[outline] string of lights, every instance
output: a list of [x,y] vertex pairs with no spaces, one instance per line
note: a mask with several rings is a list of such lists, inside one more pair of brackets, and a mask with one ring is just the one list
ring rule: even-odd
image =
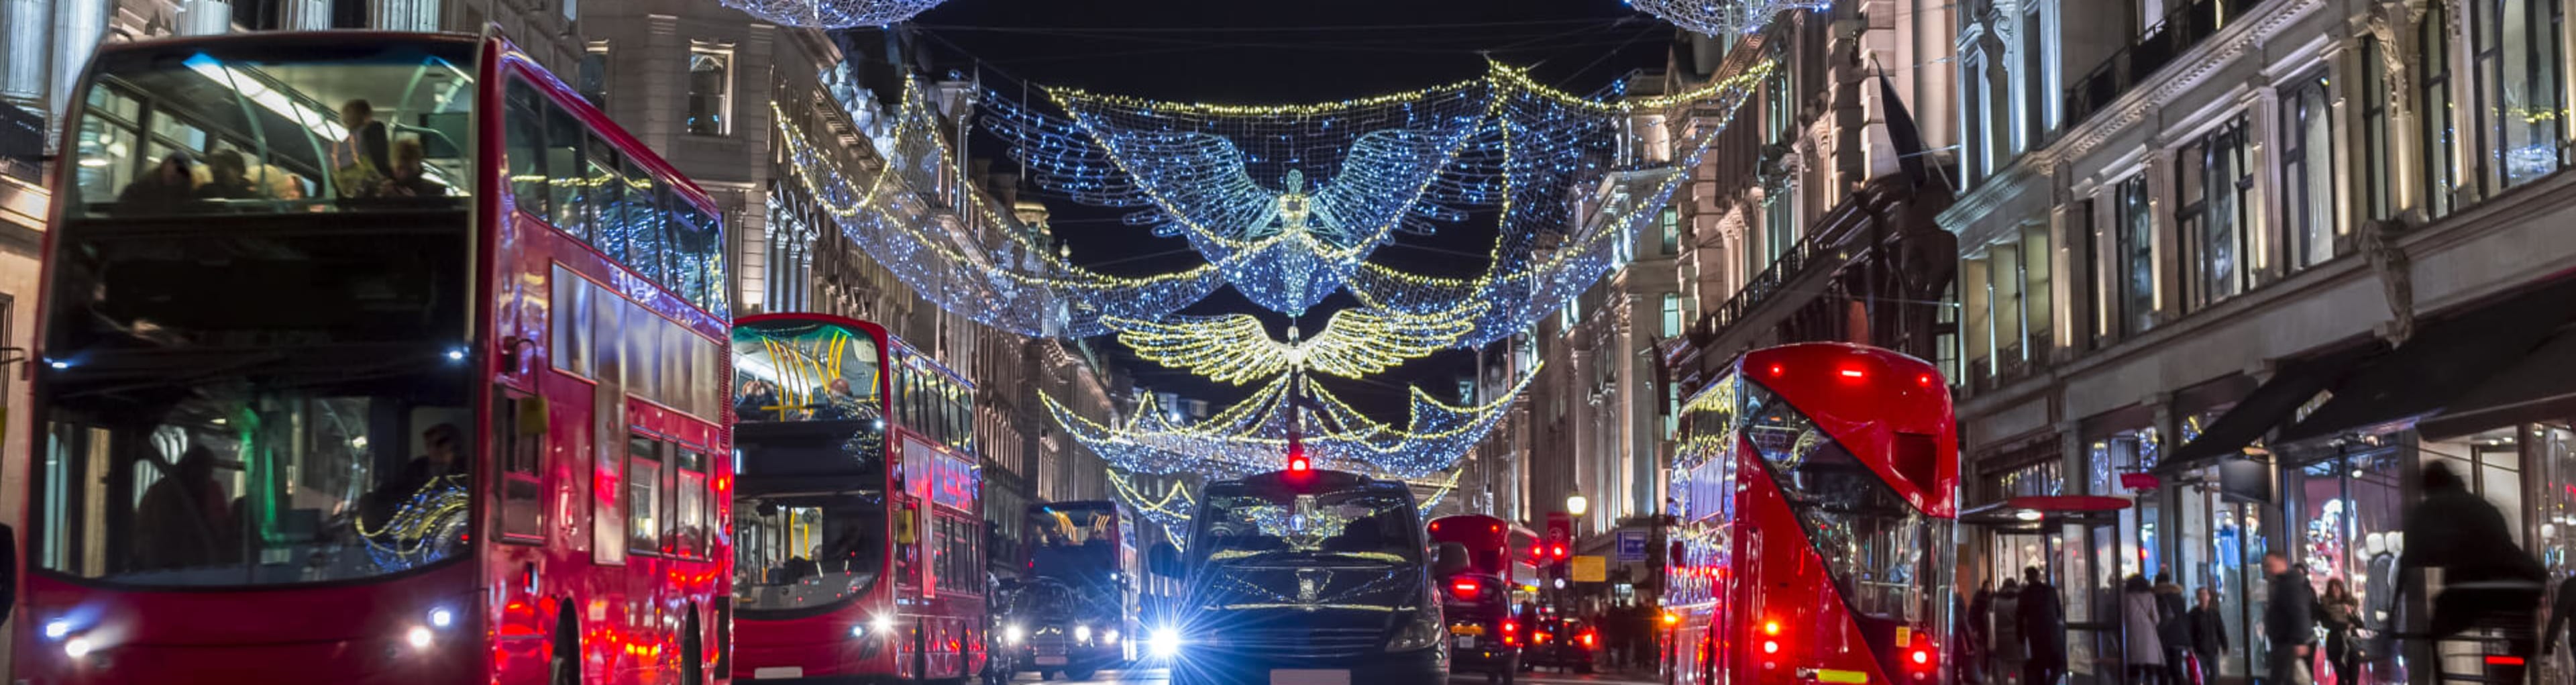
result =
[[1420,481],[1450,469],[1498,421],[1509,402],[1535,376],[1527,376],[1497,400],[1480,405],[1460,406],[1443,403],[1418,388],[1410,389],[1408,426],[1399,428],[1373,420],[1325,390],[1311,386],[1297,390],[1300,380],[1293,372],[1273,379],[1245,400],[1204,419],[1190,420],[1148,398],[1133,415],[1116,425],[1103,425],[1071,411],[1051,397],[1040,395],[1060,426],[1123,473],[1163,476],[1187,473],[1217,480],[1276,470],[1285,462],[1293,408],[1305,407],[1299,423],[1300,443],[1314,468],[1348,471],[1385,479]]
[[1648,14],[1661,18],[1684,29],[1712,36],[1758,32],[1781,12],[1800,9],[1821,10],[1829,6],[1828,2],[1781,0],[1736,0],[1725,2],[1710,0],[1626,0],[1629,4]]
[[834,29],[885,25],[903,21],[939,4],[945,0],[720,0],[721,4],[740,10],[767,21],[793,27]]

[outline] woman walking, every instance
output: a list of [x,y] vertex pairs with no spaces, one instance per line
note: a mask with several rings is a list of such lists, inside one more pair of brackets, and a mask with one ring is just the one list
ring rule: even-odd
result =
[[2128,684],[2147,685],[2158,683],[2164,667],[2164,650],[2158,631],[2160,609],[2151,586],[2142,575],[2132,574],[2126,579],[2120,601],[2122,625],[2127,664]]
[[2330,579],[2320,605],[2322,621],[2328,632],[2326,646],[2336,685],[2354,685],[2354,674],[2359,663],[2359,644],[2355,634],[2360,625],[2360,604],[2357,597],[2350,593],[2343,578]]
[[1992,599],[1994,620],[1992,624],[1990,647],[1995,666],[1996,682],[2003,685],[2022,685],[2026,647],[2018,619],[2021,588],[2017,580],[2009,577],[2003,581],[2000,590]]

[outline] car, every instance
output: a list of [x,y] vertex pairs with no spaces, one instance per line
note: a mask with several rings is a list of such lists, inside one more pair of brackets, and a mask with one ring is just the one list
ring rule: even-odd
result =
[[1521,658],[1523,668],[1551,668],[1589,674],[1595,670],[1595,660],[1602,646],[1597,628],[1586,621],[1568,618],[1547,618],[1532,622]]
[[1509,605],[1509,588],[1499,576],[1471,571],[1446,577],[1439,585],[1444,601],[1444,613],[1448,628],[1453,673],[1483,673],[1490,685],[1507,685],[1514,682],[1519,666],[1520,641],[1518,620],[1512,615]]
[[1335,471],[1298,469],[1210,483],[1202,492],[1187,542],[1182,603],[1148,638],[1153,656],[1168,662],[1174,685],[1415,685],[1446,681],[1450,656],[1447,626],[1432,578],[1449,576],[1469,566],[1463,546],[1444,544],[1430,560],[1416,502],[1406,483]]
[[1123,617],[1104,611],[1101,605],[1083,600],[1079,591],[1055,578],[1041,577],[1012,587],[1008,611],[999,618],[1001,647],[996,657],[1004,661],[1009,672],[1034,672],[1044,681],[1060,676],[1086,681],[1103,669],[1123,667],[1126,661],[1128,635],[1122,635]]

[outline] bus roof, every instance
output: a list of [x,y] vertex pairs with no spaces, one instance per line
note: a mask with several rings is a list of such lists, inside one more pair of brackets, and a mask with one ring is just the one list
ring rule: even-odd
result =
[[1955,517],[1959,472],[1953,406],[1946,381],[1932,363],[1894,351],[1861,345],[1828,342],[1792,344],[1746,352],[1731,365],[1732,372],[1771,391],[1794,406],[1911,504],[1932,516]]

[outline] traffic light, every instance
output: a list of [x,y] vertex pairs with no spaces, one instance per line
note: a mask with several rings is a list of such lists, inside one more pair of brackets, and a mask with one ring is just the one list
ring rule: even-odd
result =
[[1302,475],[1311,472],[1311,463],[1303,447],[1302,442],[1291,442],[1288,451],[1288,464],[1287,469],[1290,474]]

